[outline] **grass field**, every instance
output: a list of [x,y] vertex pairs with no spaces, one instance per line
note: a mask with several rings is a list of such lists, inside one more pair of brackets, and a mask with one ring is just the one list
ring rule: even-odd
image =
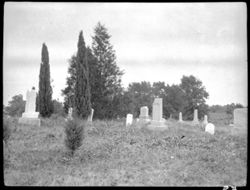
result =
[[121,121],[94,121],[91,125],[87,125],[85,129],[83,144],[76,152],[73,158],[70,157],[64,143],[64,119],[59,119],[55,120],[43,120],[41,127],[19,125],[14,121],[12,125],[12,133],[9,140],[4,157],[5,157],[4,179],[5,185],[14,186],[104,186],[222,186],[227,185],[246,186],[247,158],[247,136],[234,136],[230,135],[230,127],[225,125],[217,125],[215,135],[206,134],[203,129],[197,126],[195,127],[188,124],[180,124],[174,121],[168,121],[169,130],[163,131],[150,131],[144,126],[139,126],[135,124],[129,127],[125,127],[125,122]]

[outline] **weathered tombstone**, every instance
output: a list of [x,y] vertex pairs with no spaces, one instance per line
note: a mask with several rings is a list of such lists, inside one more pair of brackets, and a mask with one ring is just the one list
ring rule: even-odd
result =
[[211,123],[208,123],[205,128],[205,132],[207,132],[213,135],[214,135],[215,130],[215,126]]
[[179,115],[179,122],[183,122],[182,117],[182,112],[180,112]]
[[236,110],[235,108],[233,114],[234,122],[232,130],[232,133],[235,134],[247,134],[247,128],[248,124],[247,126],[248,119],[247,112],[248,112],[247,108],[237,108]]
[[146,106],[144,106],[140,108],[140,112],[139,121],[142,122],[149,122],[150,121],[148,113],[148,107]]
[[91,122],[92,122],[94,111],[93,107],[92,109],[91,107],[91,113],[88,117],[88,121]]
[[25,112],[23,113],[21,118],[19,118],[18,122],[21,124],[33,125],[37,125],[40,126],[40,119],[38,118],[39,112],[35,112],[36,102],[36,92],[34,86],[31,91],[28,90],[26,94],[26,101],[25,108]]
[[133,115],[131,114],[127,114],[126,119],[126,126],[131,125],[133,121]]
[[198,110],[196,108],[194,111],[193,124],[195,125],[199,124],[198,117]]
[[150,123],[150,128],[161,127],[166,128],[167,126],[165,124],[165,120],[162,116],[163,109],[162,104],[162,98],[155,98],[155,99],[153,103],[153,111],[151,125]]

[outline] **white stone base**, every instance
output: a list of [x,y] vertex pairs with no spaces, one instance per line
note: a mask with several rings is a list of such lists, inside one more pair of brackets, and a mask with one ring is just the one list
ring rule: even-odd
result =
[[39,112],[25,112],[22,114],[22,118],[38,118],[39,114]]
[[18,122],[19,124],[32,125],[41,126],[41,122],[39,118],[27,118],[21,117],[23,118],[19,118]]

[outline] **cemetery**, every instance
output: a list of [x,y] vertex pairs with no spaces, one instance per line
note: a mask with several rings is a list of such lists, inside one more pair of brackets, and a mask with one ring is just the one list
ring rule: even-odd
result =
[[[196,63],[206,64],[206,73],[208,77],[216,78],[210,70],[211,66],[201,57],[194,59],[189,54],[189,49],[194,49],[187,46],[186,51],[180,50],[186,58],[179,53],[179,46],[175,45],[178,50],[173,59],[183,63],[172,64],[165,70],[164,63],[172,62],[166,56],[163,65],[157,55],[149,62],[147,56],[164,50],[164,54],[174,52],[162,49],[152,42],[154,51],[144,51],[134,46],[125,59],[127,67],[138,63],[129,57],[143,57],[148,63],[138,64],[141,68],[148,66],[158,68],[159,74],[163,69],[163,80],[145,81],[148,77],[149,73],[134,73],[135,78],[130,80],[126,88],[123,86],[122,79],[125,71],[120,68],[122,60],[121,51],[116,54],[115,47],[110,39],[116,39],[121,34],[123,43],[129,39],[135,39],[119,28],[110,28],[98,21],[91,35],[86,37],[86,31],[90,31],[89,26],[83,24],[81,19],[75,23],[77,17],[68,16],[78,11],[82,13],[85,7],[81,4],[74,6],[71,12],[64,15],[58,14],[55,18],[63,17],[66,21],[60,26],[57,22],[49,22],[50,30],[45,28],[46,23],[39,25],[39,30],[28,30],[39,34],[28,33],[31,37],[50,42],[41,44],[41,53],[34,47],[32,58],[25,57],[25,61],[31,61],[33,65],[29,67],[30,73],[37,72],[36,80],[30,82],[26,73],[22,69],[18,86],[25,88],[25,92],[19,92],[8,101],[8,105],[3,105],[3,158],[4,186],[152,186],[183,187],[192,186],[204,187],[247,186],[247,169],[248,107],[238,103],[233,103],[225,105],[211,105],[207,103],[211,92],[206,89],[205,83],[192,72],[184,72],[184,65],[197,67]],[[207,37],[197,30],[192,31],[177,19],[177,25],[182,27],[180,31],[171,30],[175,35],[187,30],[187,36],[195,34],[195,43],[200,42],[204,45]],[[155,37],[162,32],[162,26],[153,28],[154,32],[154,37],[148,38],[142,23],[138,38],[143,38],[148,46]],[[7,83],[9,79],[5,75],[5,89],[10,95],[14,90],[14,80],[19,74],[10,72],[13,68],[5,63],[5,73],[13,75],[13,84]],[[60,83],[53,82],[55,78],[66,85],[60,90],[62,100],[53,94]],[[54,10],[48,14],[51,20],[54,14],[66,9],[57,7],[53,3],[47,10]],[[67,65],[67,76],[62,74],[60,69],[51,71],[54,65]],[[12,31],[23,31],[24,26],[16,27],[17,21],[6,26]],[[180,68],[176,74],[174,83],[167,78],[178,64]],[[74,51],[70,52],[66,44],[71,38],[75,40]],[[13,10],[4,18],[14,19],[13,13],[18,12],[19,8],[16,4]],[[5,56],[15,54],[8,45],[15,42],[8,41]],[[72,33],[80,35],[66,38],[68,28],[76,30]],[[175,39],[173,34],[168,34],[177,42],[186,39],[186,35]],[[34,6],[34,11],[40,10],[34,17],[43,15],[41,9]],[[225,29],[216,34],[218,38],[224,35]],[[54,36],[55,25],[61,31]],[[56,56],[64,57],[68,61],[63,62]],[[50,37],[43,39],[41,33],[45,33]],[[158,75],[158,73],[150,70],[150,75]],[[20,15],[24,16],[30,12],[26,10]],[[22,43],[29,40],[23,36]],[[86,16],[89,23],[95,22]],[[110,31],[119,33],[109,35]],[[15,57],[21,58],[22,52]],[[40,55],[38,62],[33,61]],[[200,56],[205,54],[194,52]],[[11,7],[8,3],[5,9]],[[10,34],[7,39],[13,39]],[[26,67],[20,62],[19,66]],[[207,7],[202,5],[198,9]],[[77,31],[79,27],[85,29]],[[155,16],[149,12],[150,17]],[[24,55],[29,55],[28,50]],[[136,80],[139,75],[140,81]],[[157,39],[163,44],[162,40]]]

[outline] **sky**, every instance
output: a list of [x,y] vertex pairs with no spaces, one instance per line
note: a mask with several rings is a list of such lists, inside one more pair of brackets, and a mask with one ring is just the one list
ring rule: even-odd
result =
[[48,46],[53,92],[53,99],[64,101],[60,91],[66,87],[66,80],[70,57],[77,52],[77,42],[79,33],[82,29],[86,45],[91,46],[94,29],[98,22],[104,24],[111,36],[110,41],[116,53],[116,61],[119,68],[125,72],[122,78],[122,84],[125,89],[129,83],[144,81],[154,82],[163,81],[167,84],[180,84],[183,75],[188,76],[192,75],[201,80],[210,96],[205,102],[209,105],[224,105],[234,103],[240,103],[247,107],[247,68],[247,11],[245,3],[56,3],[16,2],[5,2],[4,9],[3,83],[3,102],[6,106],[13,96],[22,94],[25,100],[26,91],[34,87],[38,89],[42,42]]

